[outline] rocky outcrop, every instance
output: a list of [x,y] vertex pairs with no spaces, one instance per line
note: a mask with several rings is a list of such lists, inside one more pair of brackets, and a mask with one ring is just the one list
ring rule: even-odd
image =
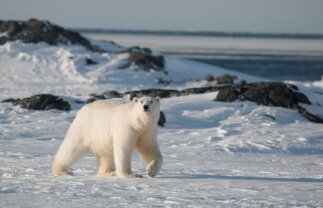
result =
[[[107,91],[102,94],[91,94],[86,103],[90,103],[101,99],[120,98],[124,96],[129,96],[130,100],[134,97],[146,96],[166,98],[191,94],[199,94],[211,92],[219,92],[213,101],[232,102],[238,99],[238,100],[242,101],[246,100],[254,102],[260,105],[282,107],[298,111],[301,115],[310,121],[318,123],[323,123],[323,119],[309,112],[299,104],[311,104],[310,100],[302,93],[298,89],[295,85],[275,82],[256,82],[258,83],[253,83],[234,85],[226,85],[209,87],[195,88],[189,88],[181,90],[165,89],[148,89],[133,91],[129,91],[124,93],[120,93],[116,91]],[[71,110],[70,104],[67,102],[56,96],[48,94],[42,94],[20,99],[8,99],[1,102],[10,102],[23,108],[38,110],[46,110],[55,109],[67,111]],[[159,125],[162,126],[166,123],[166,117],[162,111],[160,115]]]
[[217,82],[217,84],[234,84],[234,80],[237,79],[237,76],[227,74],[223,74],[225,75],[220,76],[215,79]]
[[178,90],[166,89],[142,89],[144,90],[128,91],[122,94],[125,95],[129,95],[130,100],[131,99],[135,97],[147,96],[154,97],[167,98],[172,97],[179,96],[183,93],[182,92]]
[[146,71],[154,70],[159,71],[160,71],[164,70],[165,64],[165,60],[163,56],[161,55],[153,55],[151,49],[147,48],[133,47],[132,47],[118,53],[128,53],[129,55],[129,62],[125,65],[130,65],[132,64],[138,66],[142,69]]
[[105,52],[98,47],[91,44],[88,40],[84,38],[77,32],[65,29],[59,26],[52,24],[47,21],[42,21],[35,19],[31,19],[27,21],[16,21],[12,20],[6,21],[0,21],[0,32],[6,34],[0,37],[0,45],[1,45],[9,41],[14,41],[19,40],[25,43],[34,43],[45,42],[51,45],[63,44],[67,45],[72,44],[76,44],[81,45],[90,50],[94,52]]
[[29,97],[21,99],[8,99],[1,102],[10,102],[14,104],[12,105],[17,105],[23,108],[35,110],[46,110],[55,109],[64,111],[68,111],[72,110],[70,104],[57,96],[56,96],[49,94],[38,94],[40,95],[36,95]]
[[226,101],[230,102],[236,100],[236,99],[253,101],[260,105],[275,106],[294,109],[301,103],[308,104],[312,104],[309,100],[303,93],[299,92],[297,87],[294,85],[282,83],[268,82],[260,82],[256,83],[251,83],[243,85],[229,85],[219,90],[219,94],[215,100],[218,101]]
[[282,107],[295,110],[299,112],[303,116],[310,121],[319,123],[323,123],[323,119],[319,117],[308,112],[305,108],[300,105],[301,103],[310,105],[311,103],[307,97],[303,93],[299,92],[298,88],[294,85],[282,83],[272,82],[259,82],[257,83],[251,83],[243,85],[228,85],[220,89],[218,95],[214,100],[216,101],[231,102],[238,99],[244,101],[242,100],[246,100],[254,102],[259,105],[272,106]]
[[158,125],[164,127],[165,122],[166,124],[166,119],[165,115],[161,110],[160,112],[160,116],[158,121]]
[[213,75],[209,74],[205,76],[204,80],[208,81],[206,82],[211,82],[216,81],[218,85],[219,84],[233,84],[235,79],[237,79],[237,77],[233,75],[225,74],[221,76],[215,78]]
[[[65,29],[59,26],[53,24],[47,21],[43,21],[35,19],[31,19],[27,21],[16,21],[12,20],[6,21],[0,21],[0,33],[2,33],[2,36],[0,36],[0,45],[6,44],[6,42],[19,40],[25,43],[36,43],[45,42],[51,45],[56,45],[60,44],[69,45],[80,45],[84,47],[93,52],[97,52],[102,53],[108,52],[113,53],[103,49],[98,46],[94,45],[87,39],[83,37],[77,32]],[[152,51],[148,48],[133,47],[117,52],[119,53],[128,53],[129,55],[128,62],[121,68],[126,68],[133,64],[146,71],[153,70],[160,71],[164,69],[165,63],[165,58],[161,55],[153,55]],[[86,65],[96,64],[96,62],[86,57]]]

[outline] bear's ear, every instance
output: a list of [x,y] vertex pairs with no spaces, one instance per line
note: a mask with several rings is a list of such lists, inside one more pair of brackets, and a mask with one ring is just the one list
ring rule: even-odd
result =
[[156,97],[155,99],[157,103],[158,102],[160,101],[160,97]]
[[137,103],[138,99],[139,98],[135,97],[133,99],[133,103]]

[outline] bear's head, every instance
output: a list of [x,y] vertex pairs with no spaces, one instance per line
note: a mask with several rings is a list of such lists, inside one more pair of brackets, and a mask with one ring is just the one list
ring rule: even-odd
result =
[[140,112],[140,114],[149,116],[158,117],[159,117],[160,111],[160,98],[158,97],[155,98],[151,97],[142,97],[140,98],[134,97],[133,100],[134,105],[136,110],[136,112]]

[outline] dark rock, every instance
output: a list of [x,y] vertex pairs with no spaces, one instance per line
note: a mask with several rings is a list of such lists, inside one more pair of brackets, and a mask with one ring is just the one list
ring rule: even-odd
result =
[[17,99],[9,98],[10,99],[6,99],[1,102],[4,103],[10,102],[11,103],[17,102],[21,99]]
[[247,83],[247,81],[243,80],[241,80],[240,85],[246,85]]
[[106,99],[104,95],[97,95],[93,96],[94,98],[99,99]]
[[309,100],[303,93],[295,92],[295,99],[299,102],[306,104],[311,104],[311,102]]
[[304,117],[310,121],[317,123],[322,123],[323,125],[323,119],[317,116],[312,114],[309,112],[304,108],[300,106],[298,106],[297,109],[300,114]]
[[[248,89],[243,93],[241,97],[244,99],[255,102],[256,103],[259,105],[269,105],[270,103],[270,101],[268,97],[268,94],[263,94],[265,93],[261,90],[257,89]],[[275,100],[274,101],[275,103]]]
[[272,82],[259,82],[257,83],[250,83],[243,85],[231,85],[224,87],[220,89],[215,101],[231,102],[237,99],[244,100],[248,100],[256,103],[259,105],[274,106],[287,108],[296,110],[303,116],[309,120],[314,122],[323,123],[322,119],[308,112],[298,104],[302,103],[307,104],[311,104],[308,98],[303,93],[299,92],[297,87],[294,85],[282,83]]
[[57,96],[56,96],[49,94],[38,94],[40,95],[35,95],[27,98],[19,99],[12,101],[13,105],[18,105],[22,108],[30,109],[35,110],[47,110],[54,109],[66,111],[70,111],[72,109],[71,108],[70,104]]
[[218,84],[233,84],[235,79],[237,79],[237,77],[232,75],[225,74],[221,76],[216,78],[215,80],[216,80]]
[[221,86],[212,86],[214,87],[209,87],[193,88],[188,88],[181,91],[185,94],[200,94],[204,93],[213,92],[217,91],[223,87]]
[[103,95],[104,97],[108,99],[111,98],[121,98],[123,95],[120,93],[116,91],[112,90],[108,90],[104,92]]
[[206,76],[204,79],[209,82],[210,82],[215,80],[213,75],[209,74],[207,75]]
[[91,103],[97,100],[107,99],[106,98],[104,95],[91,94],[90,96],[92,96],[90,98],[86,100],[86,103]]
[[257,83],[251,83],[243,85],[230,85],[219,90],[219,93],[216,99],[218,101],[226,101],[230,102],[234,100],[239,98],[243,100],[244,99],[255,102],[260,105],[269,105],[282,107],[289,108],[295,108],[300,103],[311,104],[307,97],[302,93],[297,91],[297,87],[293,85],[283,83],[267,82],[259,82]]
[[219,92],[216,98],[217,101],[227,102],[231,102],[239,98],[239,93],[235,88],[234,86],[227,86],[219,90]]
[[277,119],[275,117],[269,114],[265,114],[265,116],[275,121]]
[[20,40],[25,43],[34,43],[45,42],[50,45],[65,44],[65,45],[72,44],[77,44],[81,45],[90,50],[94,52],[105,52],[105,51],[96,46],[92,45],[87,39],[82,37],[78,32],[70,31],[46,21],[42,21],[35,19],[31,19],[27,21],[17,21],[13,20],[5,21],[0,21],[0,33],[6,33],[6,35],[0,38],[0,45],[1,45],[9,41],[13,41]]
[[159,89],[145,89],[143,90],[133,91],[129,91],[124,93],[125,95],[128,94],[130,95],[130,100],[131,100],[135,97],[147,96],[154,97],[167,98],[176,96],[180,96],[181,94],[181,92],[177,90]]
[[160,115],[158,123],[158,125],[164,127],[165,122],[166,124],[166,119],[165,114],[161,111],[160,110]]
[[165,80],[161,78],[157,78],[155,81],[155,83],[160,84],[166,86],[170,84],[172,82],[169,80]]
[[295,108],[300,103],[311,104],[307,97],[303,94],[297,91],[299,89],[294,85],[287,84],[283,83],[279,83],[270,82],[266,83],[253,83],[247,84],[242,87],[241,91],[246,99],[253,101],[259,104],[266,105],[270,105],[288,108]]
[[74,100],[74,103],[79,104],[84,104],[86,103],[82,100]]
[[88,65],[94,65],[98,63],[93,60],[89,58],[85,58],[85,64]]
[[130,63],[132,63],[142,68],[143,70],[148,71],[152,70],[161,71],[164,69],[165,65],[165,60],[163,56],[162,55],[156,56],[153,55],[151,50],[149,48],[131,47],[119,53],[128,53],[129,55],[129,59]]
[[87,105],[88,104],[93,102],[99,99],[94,98],[90,98],[86,100]]

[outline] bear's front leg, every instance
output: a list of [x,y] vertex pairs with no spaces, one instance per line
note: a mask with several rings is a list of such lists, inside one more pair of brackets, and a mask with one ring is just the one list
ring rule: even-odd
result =
[[144,159],[147,164],[147,169],[146,167],[147,175],[150,177],[155,177],[159,172],[162,166],[163,160],[162,155],[159,149],[158,144],[155,138],[157,138],[149,135],[141,138],[136,145],[136,148],[140,156]]
[[161,154],[159,153],[156,159],[149,162],[147,166],[147,175],[150,177],[155,177],[159,172],[162,166],[163,162],[163,158]]
[[134,138],[121,138],[117,141],[115,141],[114,146],[114,159],[115,163],[116,175],[121,178],[139,177],[143,177],[141,175],[137,174],[133,174],[131,170],[131,156],[136,142]]
[[97,174],[99,176],[114,176],[116,175],[115,172],[113,156],[112,152],[111,155],[100,156],[100,158],[98,155],[98,160],[99,166]]
[[147,166],[147,175],[150,177],[155,177],[159,172],[162,166],[163,160],[161,154],[159,154],[158,158],[156,160],[152,160]]
[[131,158],[132,152],[129,152],[117,147],[114,152],[115,156],[113,157],[115,158],[116,176],[120,177],[121,178],[129,178],[138,177],[142,177],[142,175],[137,174],[133,174],[131,170]]

